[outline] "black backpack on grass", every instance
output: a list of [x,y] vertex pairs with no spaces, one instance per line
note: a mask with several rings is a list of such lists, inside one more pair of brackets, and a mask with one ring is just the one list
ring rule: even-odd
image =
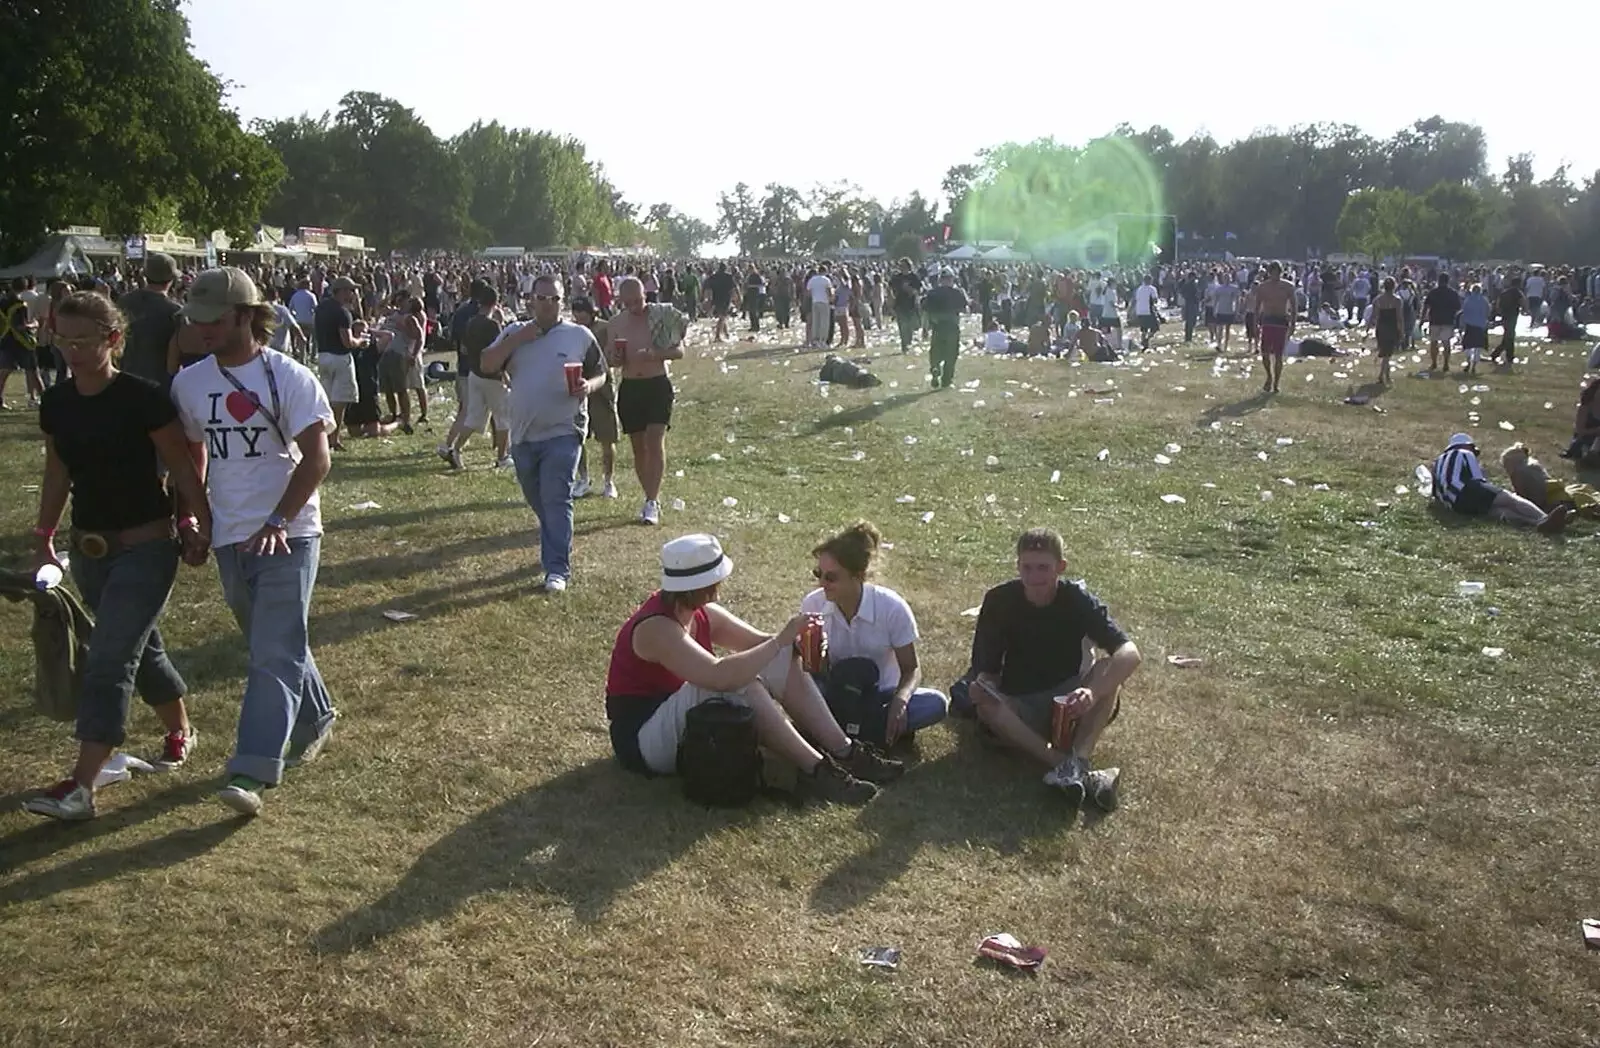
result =
[[748,804],[761,788],[763,761],[759,750],[754,711],[748,707],[721,697],[713,697],[691,708],[686,715],[685,730],[678,749],[678,770],[687,799],[711,807],[739,807]]

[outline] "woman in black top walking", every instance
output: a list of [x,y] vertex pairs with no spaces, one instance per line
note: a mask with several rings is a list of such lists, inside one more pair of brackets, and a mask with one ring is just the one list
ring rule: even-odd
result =
[[[175,580],[179,558],[170,483],[192,515],[176,526],[210,537],[210,510],[172,402],[158,385],[115,368],[126,321],[109,299],[95,292],[75,292],[57,305],[55,343],[71,367],[72,378],[47,390],[39,408],[47,458],[40,499],[35,566],[60,565],[53,539],[69,494],[72,498],[71,573],[84,600],[96,617],[80,679],[76,733],[81,748],[71,776],[24,805],[29,812],[66,820],[89,819],[95,815],[94,783],[114,750],[123,743],[131,695],[136,689],[161,720],[167,734],[156,767],[166,771],[183,764],[196,742],[184,705],[185,684],[169,660],[156,624]],[[158,473],[158,462],[167,468],[167,482]]]

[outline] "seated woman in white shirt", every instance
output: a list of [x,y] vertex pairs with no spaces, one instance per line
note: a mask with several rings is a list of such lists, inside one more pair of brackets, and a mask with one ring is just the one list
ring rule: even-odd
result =
[[915,645],[918,635],[916,620],[907,602],[893,590],[865,581],[882,540],[875,526],[862,520],[814,548],[814,575],[822,586],[802,599],[802,613],[822,616],[827,643],[828,683],[822,688],[832,707],[839,705],[837,684],[841,665],[848,660],[864,660],[876,666],[876,690],[862,708],[833,710],[847,731],[872,744],[889,746],[946,718],[949,702],[946,694],[920,686],[921,672]]

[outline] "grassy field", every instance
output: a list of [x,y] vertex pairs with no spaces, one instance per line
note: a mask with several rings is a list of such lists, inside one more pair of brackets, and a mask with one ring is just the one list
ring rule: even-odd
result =
[[[1595,564],[1594,524],[1559,539],[1437,516],[1414,491],[1413,468],[1467,427],[1492,451],[1519,437],[1560,473],[1582,353],[1528,340],[1517,374],[1421,381],[1409,361],[1372,409],[1340,403],[1374,372],[1371,358],[1291,363],[1280,397],[1261,398],[1259,368],[1172,341],[1121,366],[962,358],[955,391],[927,392],[921,358],[875,342],[880,390],[819,389],[818,358],[768,339],[712,349],[702,324],[684,367],[669,459],[664,528],[638,527],[638,489],[624,455],[618,500],[579,503],[573,589],[558,599],[539,594],[533,517],[480,440],[454,475],[430,451],[453,406],[436,407],[434,434],[358,444],[338,458],[322,499],[328,528],[311,632],[342,719],[325,758],[291,775],[256,822],[241,822],[210,798],[232,739],[245,655],[211,568],[183,573],[164,623],[203,735],[197,757],[177,774],[107,788],[93,824],[45,825],[17,807],[70,763],[70,729],[31,715],[27,612],[11,605],[0,651],[8,758],[0,775],[0,1044],[15,1045],[1246,1045],[1590,1045],[1600,1041],[1600,956],[1585,953],[1577,921],[1600,914]],[[1098,757],[1124,769],[1122,810],[1098,821],[1074,815],[1029,771],[982,745],[965,722],[924,733],[918,766],[867,809],[792,808],[766,801],[730,814],[690,807],[671,782],[631,777],[611,762],[601,701],[605,661],[618,625],[651,588],[659,542],[692,529],[720,534],[737,566],[724,600],[755,623],[776,627],[807,591],[814,541],[864,515],[893,543],[879,574],[916,608],[927,676],[944,684],[964,670],[972,620],[960,614],[1011,572],[1011,542],[1025,525],[1052,524],[1067,534],[1071,569],[1103,597],[1146,655]],[[21,556],[42,460],[31,418],[0,416],[0,530]],[[974,964],[976,941],[1001,930],[1051,951],[1036,978]],[[902,947],[897,973],[859,968],[859,947]],[[133,713],[131,749],[154,749],[157,722],[142,706]],[[1485,597],[1458,597],[1461,580],[1485,581]],[[1203,658],[1195,671],[1168,666],[1172,653]]]

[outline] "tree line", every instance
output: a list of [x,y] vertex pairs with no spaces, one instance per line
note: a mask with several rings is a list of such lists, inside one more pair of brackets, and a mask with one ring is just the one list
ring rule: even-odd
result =
[[718,230],[748,255],[827,251],[842,241],[860,245],[871,230],[881,230],[891,255],[914,254],[929,240],[999,240],[1041,250],[1106,216],[1124,214],[1174,215],[1184,239],[1179,248],[1297,258],[1339,251],[1362,251],[1373,255],[1436,254],[1459,259],[1488,258],[1589,261],[1590,246],[1600,234],[1600,171],[1577,186],[1565,167],[1538,181],[1529,155],[1510,157],[1498,174],[1490,171],[1482,128],[1437,117],[1418,120],[1389,138],[1377,138],[1351,125],[1323,124],[1262,131],[1226,145],[1203,133],[1181,140],[1161,126],[1140,131],[1124,124],[1080,147],[1047,139],[994,146],[946,170],[937,207],[917,193],[884,204],[845,184],[806,192],[771,183],[757,193],[742,183],[718,198]]
[[1186,246],[1287,258],[1334,251],[1585,262],[1600,233],[1600,171],[1577,183],[1565,167],[1536,180],[1530,155],[1514,156],[1492,172],[1481,127],[1430,116],[1384,139],[1340,123],[1263,130],[1228,144],[1202,133],[1180,140],[1168,129],[1121,126],[1081,146],[1048,139],[997,145],[947,169],[935,199],[916,191],[885,203],[847,182],[801,188],[773,182],[758,189],[742,182],[719,195],[713,222],[685,214],[667,202],[644,207],[627,200],[577,139],[489,122],[441,138],[401,102],[368,92],[350,91],[333,112],[242,125],[226,102],[227,86],[192,53],[180,0],[34,0],[0,7],[0,96],[16,99],[11,135],[0,136],[0,246],[8,259],[32,249],[50,228],[95,223],[111,234],[172,230],[203,236],[216,228],[248,241],[257,223],[337,227],[361,234],[378,249],[645,244],[671,254],[692,254],[722,238],[746,255],[816,254],[863,244],[872,232],[892,255],[916,255],[949,239],[1003,240],[1041,249],[1110,214],[1174,214]]

